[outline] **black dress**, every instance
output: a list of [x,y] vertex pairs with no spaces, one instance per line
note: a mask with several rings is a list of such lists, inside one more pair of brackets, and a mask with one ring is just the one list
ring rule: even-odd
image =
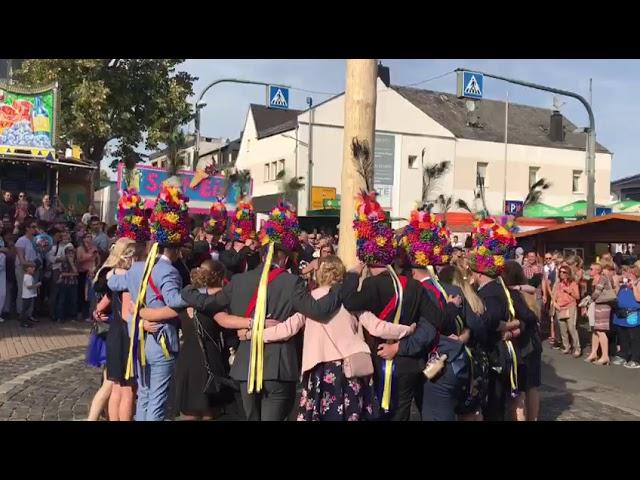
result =
[[127,324],[122,318],[121,314],[122,310],[122,303],[121,292],[115,292],[111,294],[111,312],[110,327],[108,332],[106,341],[107,349],[107,361],[106,366],[108,379],[118,383],[125,383],[126,366],[129,348],[129,336]]
[[209,394],[203,393],[209,376],[205,364],[203,351],[198,339],[196,323],[186,309],[179,313],[181,323],[183,343],[176,364],[176,414],[199,416],[208,415],[211,408],[223,406],[233,401],[233,383],[228,377],[229,366],[228,359],[228,353],[221,340],[221,329],[211,316],[201,313],[197,315],[204,331],[202,341],[208,359],[209,367],[214,374],[218,388],[218,393]]

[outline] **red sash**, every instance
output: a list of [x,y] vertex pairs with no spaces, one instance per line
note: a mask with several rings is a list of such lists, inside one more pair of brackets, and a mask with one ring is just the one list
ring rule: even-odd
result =
[[[392,298],[391,298],[389,302],[380,314],[379,317],[382,320],[386,320],[390,313],[395,309],[397,301],[397,294],[394,294]],[[407,289],[406,288],[408,281],[407,277],[403,276],[399,276],[400,283],[403,289]]]
[[150,274],[148,281],[148,285],[152,290],[156,297],[156,299],[158,299],[164,303],[164,299],[163,296],[159,290],[156,286],[151,276]]
[[435,286],[431,281],[427,280],[425,280],[422,284],[424,288],[432,292],[437,300],[440,308],[442,310],[444,310],[445,306],[443,300],[442,294]]
[[[252,316],[256,306],[258,291],[258,287],[251,298],[249,304],[245,313],[245,317],[250,317]],[[285,272],[285,270],[281,268],[276,268],[271,270],[268,276],[267,284],[270,284],[276,278],[281,274]]]

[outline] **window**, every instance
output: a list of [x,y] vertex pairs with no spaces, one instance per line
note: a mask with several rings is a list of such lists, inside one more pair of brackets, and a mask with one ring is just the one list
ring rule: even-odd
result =
[[539,167],[529,167],[529,188],[533,185],[538,181],[538,177]]
[[476,180],[476,186],[480,186],[481,185],[485,187],[487,187],[487,171],[488,163],[479,162],[477,163]]
[[578,170],[574,170],[572,176],[572,192],[575,193],[581,193],[580,182],[582,174],[582,171]]
[[270,167],[269,163],[266,163],[264,166],[264,181],[266,182],[270,180]]
[[285,161],[286,160],[282,159],[278,161],[278,173],[285,170]]
[[278,171],[277,170],[277,163],[278,162],[275,161],[271,162],[271,169],[270,180],[275,180],[277,176]]
[[417,156],[415,155],[409,155],[408,158],[408,168],[411,169],[415,169],[418,167],[416,166]]

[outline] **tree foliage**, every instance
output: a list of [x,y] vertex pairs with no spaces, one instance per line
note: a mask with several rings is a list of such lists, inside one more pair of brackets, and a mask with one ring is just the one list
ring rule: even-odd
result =
[[86,158],[99,163],[105,155],[107,143],[114,140],[117,144],[114,155],[121,158],[132,158],[135,148],[142,144],[149,150],[155,150],[161,145],[170,143],[177,127],[192,119],[191,105],[186,100],[193,92],[193,83],[197,78],[175,69],[184,59],[32,59],[25,61],[16,75],[16,80],[24,86],[33,87],[58,81],[61,103],[59,129],[60,137],[66,141],[71,141],[80,146]]

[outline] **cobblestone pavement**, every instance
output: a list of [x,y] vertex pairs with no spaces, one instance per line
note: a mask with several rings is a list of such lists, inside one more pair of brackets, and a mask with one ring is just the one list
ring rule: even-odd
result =
[[[87,338],[88,326],[83,325],[43,326],[27,331],[30,338],[40,339],[40,343],[26,340],[22,334],[16,336],[22,340],[19,354],[14,353],[19,349],[12,350],[14,355],[8,358],[0,357],[0,420],[86,420],[91,400],[100,385],[100,371],[86,366],[84,362],[84,354]],[[611,401],[601,393],[607,388],[597,392],[592,388],[577,389],[569,383],[565,389],[543,384],[541,391],[541,420],[559,421],[582,420],[640,420],[640,412],[624,407],[619,409],[613,396]],[[7,335],[6,324],[0,327],[0,344],[14,337]],[[222,416],[221,420],[238,420],[237,415],[230,414]],[[79,345],[61,347],[57,345],[74,342]],[[417,411],[413,411],[412,419],[417,419]],[[50,349],[42,351],[46,346],[50,344]],[[552,361],[546,357],[545,364]],[[545,376],[543,368],[543,381]]]

